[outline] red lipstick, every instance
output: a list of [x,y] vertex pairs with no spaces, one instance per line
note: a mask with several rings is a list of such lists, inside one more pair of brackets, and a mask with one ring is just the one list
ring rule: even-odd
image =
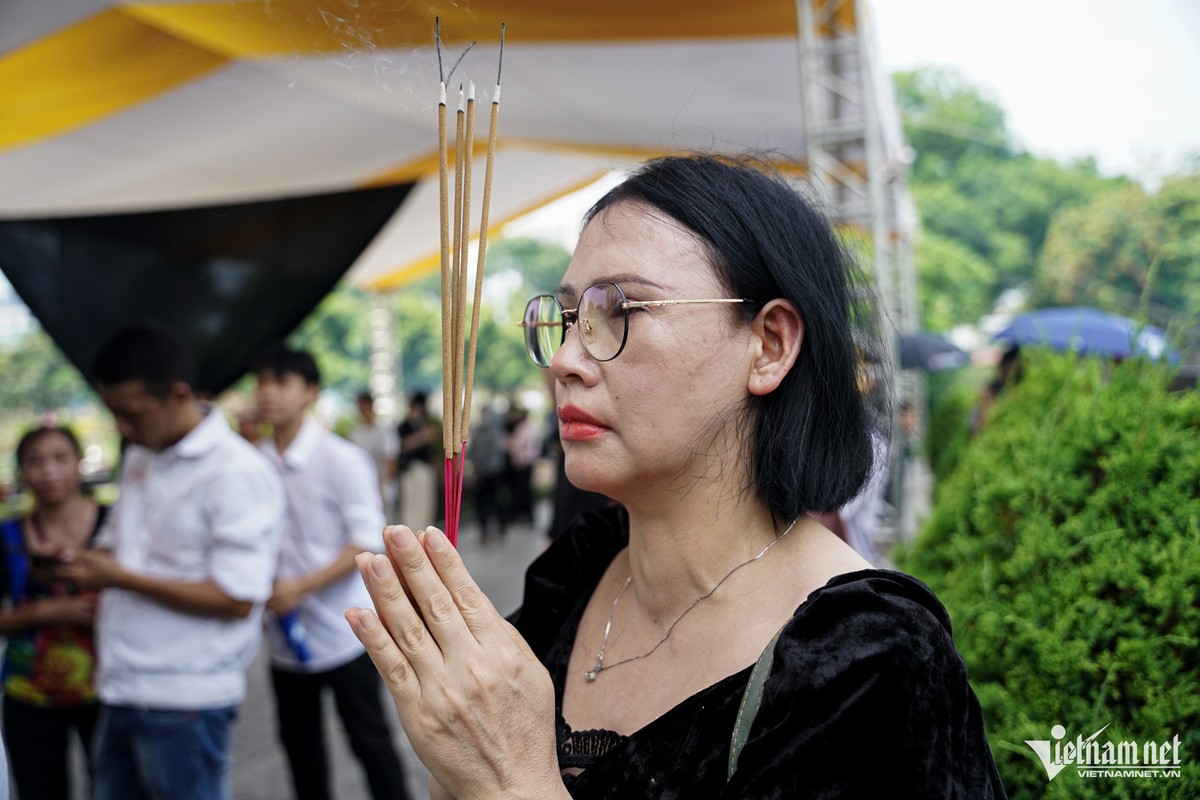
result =
[[559,423],[560,438],[564,441],[585,441],[593,439],[609,431],[610,429],[578,407],[571,405],[560,406],[556,411]]

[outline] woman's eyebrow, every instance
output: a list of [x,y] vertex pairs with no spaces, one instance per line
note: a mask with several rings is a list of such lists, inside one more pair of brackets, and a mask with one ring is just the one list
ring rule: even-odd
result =
[[[643,276],[635,274],[623,273],[599,278],[590,285],[601,283],[628,284],[636,284],[666,291],[665,287]],[[558,296],[567,296],[572,297],[577,296],[578,292],[572,284],[562,284],[555,291]]]

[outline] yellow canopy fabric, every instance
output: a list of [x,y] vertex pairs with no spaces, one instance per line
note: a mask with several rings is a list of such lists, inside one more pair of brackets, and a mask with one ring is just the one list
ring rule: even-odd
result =
[[[473,39],[479,42],[453,76],[452,88],[473,82],[486,109],[495,83],[500,22],[507,23],[498,155],[491,218],[496,227],[603,174],[652,154],[694,149],[775,151],[792,160],[806,161],[805,88],[798,5],[795,0],[619,0],[585,3],[574,0],[475,0],[469,4],[391,0],[214,0],[207,2],[62,0],[0,5],[0,220],[151,210],[286,197],[419,179],[407,202],[350,272],[357,285],[380,288],[399,285],[432,266],[437,252],[436,148],[437,58],[433,45],[434,16],[439,16],[448,63]],[[851,30],[860,24],[861,3],[809,0],[831,12],[822,24]],[[886,117],[886,141],[901,145],[897,126]]]

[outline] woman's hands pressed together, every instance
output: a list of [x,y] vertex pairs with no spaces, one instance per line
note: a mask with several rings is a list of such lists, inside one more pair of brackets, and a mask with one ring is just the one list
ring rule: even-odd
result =
[[458,799],[568,797],[557,766],[554,693],[550,676],[517,631],[499,615],[467,571],[459,556],[441,531],[432,527],[417,536],[406,526],[390,526],[383,531],[388,555],[359,554],[356,562],[376,609],[348,609],[345,617],[366,648],[394,700],[402,724],[416,752],[445,793]]

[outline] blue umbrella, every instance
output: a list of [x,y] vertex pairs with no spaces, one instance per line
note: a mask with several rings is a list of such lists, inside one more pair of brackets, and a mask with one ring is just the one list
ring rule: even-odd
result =
[[993,341],[1010,345],[1042,345],[1057,350],[1119,358],[1135,355],[1146,356],[1153,359],[1166,358],[1174,362],[1179,357],[1168,348],[1163,330],[1150,326],[1143,326],[1129,318],[1086,307],[1062,307],[1033,310],[1019,315],[1004,329],[993,337]]

